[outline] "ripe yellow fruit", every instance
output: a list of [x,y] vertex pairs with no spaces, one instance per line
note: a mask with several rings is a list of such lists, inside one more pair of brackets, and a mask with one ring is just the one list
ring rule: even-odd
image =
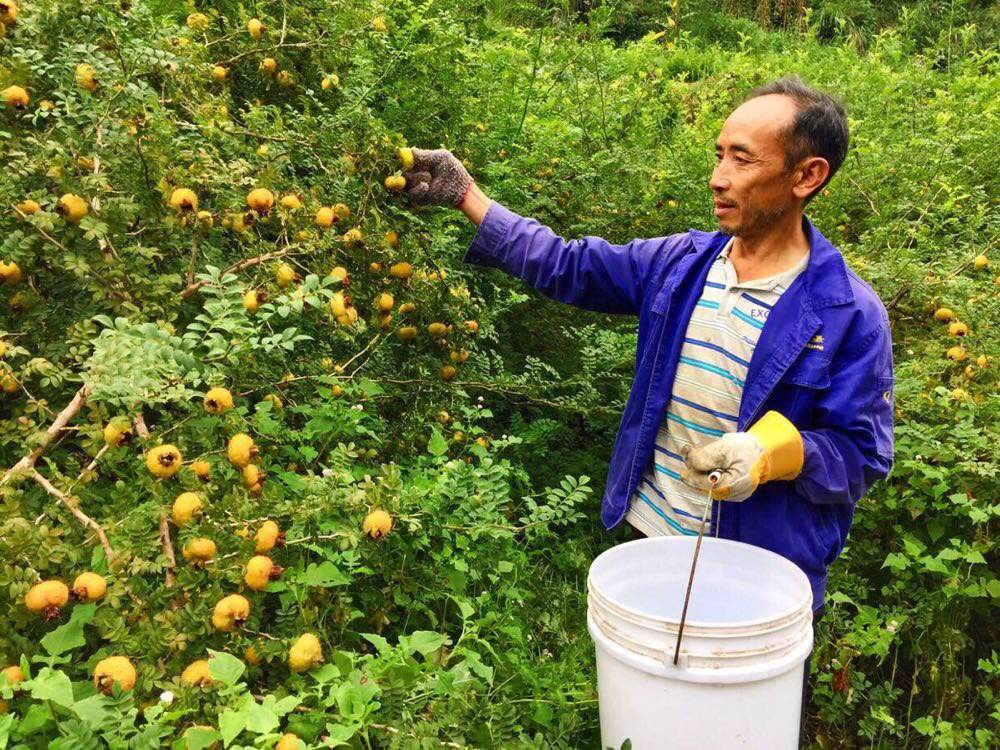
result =
[[197,211],[197,216],[196,216],[198,223],[201,227],[206,229],[211,228],[214,224],[214,219],[212,213],[206,210]]
[[294,269],[289,264],[281,264],[276,272],[276,281],[280,287],[286,287],[294,281],[297,275]]
[[225,82],[227,80],[229,71],[226,67],[219,65],[213,66],[213,77],[216,82],[221,83]]
[[209,481],[211,476],[211,465],[208,461],[201,459],[195,461],[191,464],[191,468],[197,477],[204,482]]
[[964,348],[960,346],[955,346],[948,349],[946,353],[947,358],[956,362],[961,362],[966,358],[966,354]]
[[171,194],[168,204],[171,208],[179,212],[194,211],[198,211],[198,198],[195,192],[187,188],[176,188]]
[[478,332],[479,326],[478,322],[474,320],[469,320],[471,321],[466,321],[466,327],[469,332],[474,335]]
[[148,469],[156,478],[167,478],[174,475],[180,468],[182,461],[182,456],[176,445],[166,444],[151,449],[146,455],[146,465]]
[[12,0],[3,0],[0,4],[0,22],[9,26],[10,25],[14,24],[18,14],[18,5]]
[[391,175],[386,177],[384,183],[387,189],[394,192],[399,192],[406,188],[406,179],[401,175]]
[[945,322],[953,320],[955,318],[955,314],[950,308],[943,307],[935,310],[934,317],[936,320]]
[[377,307],[380,312],[389,312],[394,307],[394,299],[392,295],[388,293],[381,293],[377,300]]
[[55,211],[67,221],[73,224],[78,224],[88,213],[88,205],[86,201],[78,195],[67,193],[62,196],[57,203]]
[[279,410],[283,408],[283,401],[278,395],[274,394],[268,394],[261,400],[270,402],[275,410]]
[[417,333],[416,327],[412,326],[402,326],[396,330],[397,337],[403,340],[410,340],[416,337]]
[[451,365],[445,365],[440,368],[439,374],[442,379],[446,381],[452,380],[455,376],[457,371],[455,367]]
[[298,750],[301,746],[299,737],[293,733],[285,733],[275,745],[274,750]]
[[294,642],[289,651],[288,661],[292,671],[301,673],[309,670],[323,660],[322,648],[319,639],[311,633],[305,633]]
[[332,314],[338,317],[346,313],[347,305],[347,300],[343,292],[335,292],[331,298],[329,305]]
[[459,350],[452,350],[450,353],[450,359],[454,362],[464,362],[468,359],[469,353],[464,347]]
[[301,200],[296,194],[285,194],[280,200],[280,205],[285,209],[293,211],[298,210],[301,206]]
[[177,526],[182,527],[187,524],[196,516],[201,514],[203,510],[204,504],[199,495],[190,491],[179,494],[173,504],[171,513],[173,521]]
[[208,16],[202,13],[192,13],[187,16],[186,21],[186,25],[191,29],[197,31],[203,31],[209,24],[210,20]]
[[257,188],[249,192],[246,199],[247,206],[253,211],[262,215],[266,215],[270,211],[274,204],[274,195],[270,190],[263,188]]
[[25,676],[20,666],[15,665],[6,668],[0,672],[7,680],[10,687],[15,688],[25,680]]
[[214,681],[211,674],[208,660],[201,659],[193,662],[184,669],[180,677],[181,682],[186,685],[193,686],[210,686]]
[[358,318],[358,313],[356,308],[352,306],[348,306],[344,314],[337,316],[337,320],[340,325],[349,326],[356,322]]
[[412,312],[416,309],[415,303],[411,302],[406,302],[401,304],[398,310],[399,314],[408,314]]
[[16,85],[12,85],[0,92],[0,98],[3,99],[6,106],[13,109],[24,109],[29,105],[30,98],[27,92],[23,87]]
[[343,283],[347,282],[349,275],[348,270],[342,266],[336,266],[330,271],[329,275],[335,278],[338,282]]
[[968,397],[968,393],[964,389],[960,388],[956,388],[951,391],[951,398],[954,400],[964,400]]
[[264,555],[256,555],[248,561],[244,577],[244,581],[249,588],[256,591],[265,588],[271,580],[275,580],[280,577],[282,569],[274,564],[270,558]]
[[261,62],[259,68],[263,71],[269,74],[274,74],[277,69],[278,63],[273,57],[264,57]]
[[92,572],[85,572],[78,575],[74,581],[72,588],[72,593],[77,600],[87,603],[94,602],[102,598],[105,594],[107,590],[107,583],[103,576]]
[[275,547],[279,547],[284,545],[284,535],[281,531],[277,523],[271,520],[266,520],[258,530],[255,536],[255,551],[260,554],[268,552]]
[[397,153],[401,163],[403,171],[408,171],[413,169],[414,161],[412,151],[409,147],[398,148]]
[[372,18],[372,26],[375,31],[381,33],[386,33],[388,30],[383,16],[379,15]]
[[344,246],[350,248],[354,247],[362,242],[363,238],[363,234],[359,228],[353,228],[344,233],[342,240]]
[[975,270],[981,270],[986,269],[989,265],[989,260],[987,256],[980,254],[974,259],[973,263]]
[[212,624],[219,632],[231,632],[243,625],[249,617],[250,607],[249,601],[243,596],[234,594],[222,598],[215,606],[212,617]]
[[95,687],[103,693],[110,694],[116,683],[123,692],[130,690],[134,687],[137,675],[134,667],[128,658],[121,656],[113,656],[101,660],[96,666],[93,673],[93,680]]
[[332,209],[338,221],[343,221],[350,217],[351,213],[350,208],[345,204],[341,203],[337,203],[332,206]]
[[24,600],[29,611],[43,614],[46,619],[53,619],[59,615],[59,611],[69,602],[69,590],[64,582],[57,580],[46,580],[34,585],[27,593]]
[[464,441],[465,436],[463,432],[459,430],[455,430],[453,433],[452,440],[457,443]]
[[392,265],[389,272],[392,277],[404,280],[410,278],[413,274],[413,269],[411,264],[406,262],[397,262]]
[[287,70],[282,70],[276,75],[276,80],[279,85],[287,87],[294,85],[295,80],[293,74]]
[[967,335],[969,331],[967,324],[957,321],[956,321],[949,324],[948,331],[949,335],[960,337]]
[[336,74],[331,73],[324,76],[321,82],[321,88],[324,90],[329,90],[338,87],[340,83],[339,76]]
[[97,71],[90,64],[84,63],[76,65],[75,72],[75,79],[78,85],[91,92],[95,91],[98,85]]
[[203,402],[204,409],[211,414],[221,414],[233,407],[233,397],[231,393],[228,389],[221,387],[214,387],[207,392],[204,397]]
[[247,24],[247,31],[254,40],[259,40],[264,34],[266,30],[266,26],[257,18],[251,18]]
[[182,550],[182,555],[186,560],[197,563],[204,563],[214,559],[217,552],[217,548],[216,544],[213,540],[203,537],[199,537],[190,540],[185,544]]
[[331,393],[334,398],[339,398],[343,393],[342,387],[338,384],[334,384],[331,388]]
[[19,387],[19,383],[13,376],[11,373],[4,373],[2,377],[0,377],[0,388],[6,393],[12,393],[17,391]]
[[447,332],[447,328],[444,323],[437,322],[433,322],[428,325],[428,332],[431,336],[436,337],[444,336]]
[[241,468],[249,464],[253,458],[259,453],[251,436],[244,433],[237,433],[230,438],[227,445],[227,456],[229,461],[235,466]]
[[244,488],[251,489],[256,485],[261,485],[264,479],[264,474],[257,465],[251,463],[242,468],[241,474],[241,478]]
[[437,421],[443,425],[447,425],[451,421],[451,417],[447,411],[442,410],[438,412],[437,417],[436,416]]
[[376,509],[367,514],[363,522],[363,532],[371,538],[377,540],[387,536],[392,527],[392,518],[389,513],[381,509]]
[[314,220],[315,225],[324,228],[328,228],[334,224],[338,220],[332,208],[327,206],[323,206],[317,210]]
[[397,248],[399,243],[399,238],[397,232],[390,230],[385,234],[384,239],[387,245],[392,248]]
[[251,289],[244,294],[243,301],[244,308],[249,312],[253,313],[257,311],[262,303],[266,300],[266,295],[262,292]]
[[244,651],[244,660],[252,666],[256,666],[260,664],[262,660],[261,655],[254,644],[249,644]]
[[40,204],[33,200],[28,199],[16,205],[17,209],[26,215],[33,215],[41,210]]
[[981,355],[976,359],[976,363],[979,367],[984,368],[988,365],[988,359],[986,355]]
[[111,447],[116,447],[131,441],[133,434],[130,424],[126,418],[110,420],[103,430],[103,437],[105,444]]

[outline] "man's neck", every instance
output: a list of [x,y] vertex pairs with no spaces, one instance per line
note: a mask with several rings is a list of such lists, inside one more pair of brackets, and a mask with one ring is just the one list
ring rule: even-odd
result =
[[744,282],[767,277],[780,273],[793,267],[803,258],[810,249],[808,239],[802,227],[802,213],[795,210],[768,226],[758,234],[735,236],[729,255],[740,282]]

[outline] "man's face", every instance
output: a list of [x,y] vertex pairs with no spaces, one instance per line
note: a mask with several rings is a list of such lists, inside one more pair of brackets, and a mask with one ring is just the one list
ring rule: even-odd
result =
[[784,153],[778,135],[791,124],[796,113],[796,105],[791,98],[781,95],[768,95],[749,100],[736,109],[725,122],[716,143],[716,164],[710,180],[710,187],[714,194],[716,216],[723,231],[734,236],[754,235],[778,220],[796,205],[799,199],[791,192],[794,181],[800,173],[784,174]]

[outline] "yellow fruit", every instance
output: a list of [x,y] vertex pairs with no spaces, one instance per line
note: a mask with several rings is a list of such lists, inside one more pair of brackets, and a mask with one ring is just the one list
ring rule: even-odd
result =
[[463,441],[465,437],[463,432],[457,429],[453,434],[453,441],[457,443]]
[[948,349],[946,353],[947,358],[956,362],[961,362],[966,358],[966,354],[964,348],[960,346],[955,346]]
[[413,269],[411,264],[406,262],[396,262],[390,268],[389,274],[396,278],[405,280],[411,277],[413,273]]
[[244,660],[252,666],[256,666],[260,664],[262,660],[262,658],[258,650],[255,645],[251,644],[244,649]]
[[270,190],[263,188],[256,188],[247,195],[246,202],[249,208],[259,214],[266,215],[272,209],[274,202],[274,195]]
[[82,198],[74,194],[67,193],[62,196],[57,203],[55,211],[67,221],[73,224],[78,224],[88,213],[88,203]]
[[964,400],[968,397],[968,393],[964,389],[960,388],[956,388],[951,391],[951,398],[954,400]]
[[464,362],[468,359],[469,353],[464,347],[459,350],[452,350],[450,353],[450,359],[454,362]]
[[387,189],[394,192],[399,192],[406,188],[406,179],[401,175],[391,175],[386,177],[384,183]]
[[104,693],[110,694],[116,683],[122,691],[131,690],[135,685],[137,674],[129,659],[123,656],[113,656],[101,660],[96,666],[93,673],[93,681],[96,688]]
[[245,488],[250,489],[256,485],[260,485],[263,481],[264,477],[263,473],[257,465],[251,463],[242,468],[241,475],[242,483]]
[[986,269],[989,265],[989,260],[987,256],[981,254],[976,257],[973,262],[974,268],[977,270],[981,270]]
[[300,198],[294,194],[285,194],[280,200],[280,205],[285,209],[293,211],[298,210],[301,206]]
[[207,229],[212,227],[214,223],[214,219],[210,211],[205,210],[197,211],[197,220],[200,226]]
[[231,393],[228,389],[221,387],[216,387],[209,390],[205,395],[203,401],[204,410],[212,414],[221,414],[233,407],[233,398]]
[[97,72],[92,66],[86,63],[81,63],[75,67],[75,79],[77,84],[91,92],[95,91],[98,85]]
[[392,295],[388,293],[383,293],[379,295],[376,305],[379,311],[384,312],[389,312],[394,307],[394,299]]
[[4,373],[0,379],[0,388],[6,393],[12,393],[17,391],[19,387],[19,383],[13,376],[11,373]]
[[25,676],[20,666],[15,665],[6,668],[0,672],[7,680],[10,687],[14,688],[25,680]]
[[960,337],[967,335],[969,331],[967,324],[957,321],[956,321],[949,324],[948,331],[949,335]]
[[398,234],[394,230],[390,230],[385,234],[384,239],[386,243],[389,247],[396,248],[398,247],[399,241]]
[[234,435],[229,439],[227,447],[227,456],[229,461],[235,466],[242,468],[249,464],[253,458],[259,453],[251,436],[244,433],[239,433]]
[[36,201],[29,199],[17,204],[17,209],[22,213],[26,215],[32,215],[41,210],[41,206]]
[[347,302],[343,292],[335,292],[331,298],[329,305],[332,315],[339,316],[346,314]]
[[442,323],[438,322],[434,322],[428,325],[428,332],[431,336],[435,337],[439,337],[444,336],[447,332],[447,327]]
[[417,334],[417,329],[413,326],[401,326],[396,332],[398,338],[405,340],[409,340],[415,338]]
[[208,686],[213,683],[208,660],[202,659],[193,662],[184,669],[180,677],[181,682],[186,685],[193,686]]
[[328,228],[331,226],[338,220],[332,208],[327,206],[324,206],[317,210],[314,219],[315,225],[324,228]]
[[40,108],[47,111],[51,111],[55,108],[55,104],[51,100],[42,100],[39,104]]
[[228,70],[225,66],[217,65],[213,67],[213,77],[216,82],[221,83],[225,82],[228,77]]
[[186,25],[191,29],[197,31],[203,31],[209,24],[210,20],[208,16],[202,13],[192,13],[187,16],[186,21]]
[[259,308],[261,303],[266,300],[266,295],[261,291],[251,289],[244,294],[243,301],[244,308],[249,312],[252,313],[256,312]]
[[412,312],[416,309],[416,305],[412,302],[406,302],[401,304],[398,310],[399,314],[408,314]]
[[203,563],[214,559],[217,552],[217,547],[214,541],[210,539],[202,537],[198,537],[190,540],[185,544],[182,550],[182,554],[185,559],[192,562]]
[[284,535],[281,531],[277,523],[271,520],[266,520],[258,530],[255,536],[255,551],[260,554],[268,552],[276,546],[280,547],[284,545]]
[[198,198],[194,191],[186,188],[177,188],[171,194],[168,205],[173,209],[182,212],[198,210]]
[[243,625],[249,617],[250,607],[249,601],[242,596],[233,594],[222,598],[215,606],[212,617],[212,623],[216,630],[223,632],[231,632]]
[[934,317],[936,320],[945,322],[953,320],[955,316],[954,312],[950,308],[943,307],[935,310]]
[[275,410],[283,409],[283,402],[280,397],[275,394],[269,394],[263,397],[263,401],[267,401],[270,402]]
[[348,306],[344,314],[337,316],[338,323],[344,326],[349,326],[358,320],[358,313],[356,308],[352,306]]
[[271,580],[275,580],[280,577],[282,569],[274,564],[270,558],[264,555],[256,555],[248,561],[244,577],[244,581],[249,588],[256,591],[265,588]]
[[334,398],[339,398],[343,394],[343,390],[341,386],[336,384],[331,387],[331,392]]
[[349,277],[348,271],[345,267],[341,266],[336,266],[330,271],[329,276],[331,276],[341,283],[343,283],[347,281]]
[[60,610],[69,602],[69,590],[64,582],[57,580],[47,580],[34,585],[27,593],[24,600],[26,606],[30,611],[43,614],[46,619],[52,619],[58,616]]
[[479,445],[485,449],[488,449],[489,445],[487,439],[483,437],[478,437],[475,442]]
[[279,740],[274,747],[274,750],[298,750],[301,746],[299,738],[295,733],[285,733]]
[[342,241],[345,247],[351,248],[361,243],[363,239],[363,236],[361,230],[357,228],[353,228],[345,232]]
[[321,81],[321,88],[324,90],[329,90],[338,87],[340,82],[338,74],[326,74]]
[[182,455],[175,445],[165,444],[151,449],[146,455],[146,465],[148,469],[156,478],[167,478],[174,475],[180,468],[182,461]]
[[473,335],[477,333],[479,326],[478,322],[474,320],[469,320],[471,321],[466,321],[466,327],[469,332],[473,334]]
[[198,494],[193,492],[184,492],[177,496],[173,504],[171,513],[173,521],[177,526],[182,527],[187,524],[196,516],[201,514],[204,506],[203,502]]
[[269,74],[274,74],[277,69],[278,63],[274,58],[266,57],[262,59],[259,67],[263,71]]
[[447,411],[441,410],[443,411],[439,411],[436,417],[437,421],[443,425],[447,425],[451,421],[451,417]]
[[439,374],[442,379],[446,381],[452,380],[455,376],[457,371],[455,367],[451,365],[445,365],[440,368]]
[[12,0],[3,0],[0,4],[0,22],[9,26],[10,25],[14,24],[18,14],[18,5]]
[[976,364],[980,367],[985,368],[988,363],[988,359],[986,355],[981,355],[977,357]]
[[409,147],[398,148],[397,153],[402,165],[403,171],[408,171],[413,169],[414,161],[412,151]]
[[30,98],[26,90],[22,86],[12,85],[0,92],[0,98],[3,99],[6,106],[13,109],[24,109],[29,105]]
[[257,18],[253,18],[248,21],[247,27],[248,32],[253,39],[258,40],[264,35],[266,28],[264,24]]
[[105,444],[111,447],[116,447],[131,441],[133,434],[130,424],[127,419],[113,419],[103,428],[103,437]]
[[88,603],[97,601],[103,597],[107,590],[107,583],[103,576],[92,572],[85,572],[78,575],[74,581],[72,588],[72,592],[75,598],[82,602]]
[[288,87],[294,85],[294,76],[290,71],[282,70],[277,74],[276,79],[279,85]]
[[294,281],[297,275],[294,269],[289,264],[281,264],[276,273],[276,281],[280,287],[286,287]]
[[342,203],[337,203],[332,206],[332,209],[338,221],[343,221],[350,217],[351,212],[348,206]]
[[388,30],[383,16],[380,15],[373,18],[372,22],[372,26],[375,31],[381,33],[386,33]]
[[323,660],[321,643],[317,637],[310,633],[305,633],[294,642],[289,651],[288,659],[290,668],[296,672],[305,672]]
[[384,510],[376,509],[367,514],[363,522],[363,532],[370,537],[377,540],[387,536],[392,527],[392,519],[389,513]]

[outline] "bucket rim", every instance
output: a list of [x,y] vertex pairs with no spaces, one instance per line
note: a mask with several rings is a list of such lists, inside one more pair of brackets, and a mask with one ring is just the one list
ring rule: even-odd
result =
[[[705,536],[701,543],[720,544],[747,547],[775,558],[783,564],[788,566],[792,575],[804,583],[805,594],[795,605],[777,614],[752,620],[739,621],[734,627],[745,628],[771,625],[777,621],[791,619],[804,608],[808,608],[812,618],[812,591],[808,576],[793,562],[773,551],[741,541]],[[684,536],[658,536],[624,542],[608,548],[595,558],[588,569],[587,584],[588,591],[594,591],[607,602],[641,621],[673,624],[679,627],[680,618],[654,617],[635,608],[623,604],[613,599],[593,584],[593,569],[601,558],[629,545],[674,543],[694,541],[692,537]],[[685,620],[685,629],[692,628],[718,629],[722,624],[714,621],[696,620],[689,618]]]

